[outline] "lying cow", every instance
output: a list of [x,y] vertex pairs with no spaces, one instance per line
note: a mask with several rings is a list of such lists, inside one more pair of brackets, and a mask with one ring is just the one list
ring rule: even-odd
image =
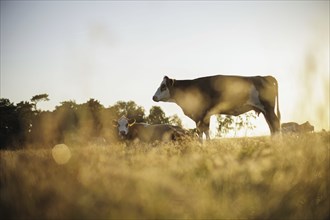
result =
[[[159,87],[153,97],[153,101],[173,102],[179,105],[182,109],[185,115],[195,121],[199,137],[202,138],[203,132],[209,140],[209,131],[210,117],[215,114],[223,114],[236,116],[252,110],[263,114],[269,126],[271,134],[273,134],[280,131],[280,117],[277,80],[271,76],[256,76],[252,77],[232,76],[217,75],[188,80],[175,80],[165,76]],[[275,114],[275,103],[277,106],[277,114]]]
[[291,122],[283,123],[281,125],[283,134],[284,133],[298,133],[309,132],[313,132],[314,130],[314,126],[313,126],[307,121],[304,123],[299,125],[299,124],[295,122]]
[[186,135],[186,131],[180,127],[167,124],[154,124],[152,125],[144,123],[136,123],[135,119],[129,119],[123,116],[117,121],[114,121],[115,125],[118,129],[120,137],[126,140],[147,142],[162,141],[166,142],[178,140],[182,138],[182,137]]

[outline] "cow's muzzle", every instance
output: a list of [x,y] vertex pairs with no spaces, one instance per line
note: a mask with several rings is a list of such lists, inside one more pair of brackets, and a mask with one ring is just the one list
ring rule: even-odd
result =
[[159,102],[159,98],[158,100],[157,96],[154,96],[152,97],[153,101],[158,102]]

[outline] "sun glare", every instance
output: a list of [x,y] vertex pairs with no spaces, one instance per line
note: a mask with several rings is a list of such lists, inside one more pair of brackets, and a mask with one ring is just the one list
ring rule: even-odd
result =
[[57,144],[59,145],[55,145],[52,150],[52,155],[55,162],[60,165],[65,164],[70,160],[71,156],[71,152],[67,145],[63,144]]

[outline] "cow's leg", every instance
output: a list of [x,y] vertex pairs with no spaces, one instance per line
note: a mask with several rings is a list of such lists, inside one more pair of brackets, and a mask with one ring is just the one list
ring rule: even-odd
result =
[[210,118],[208,118],[206,124],[204,121],[204,125],[203,129],[206,136],[206,139],[209,140],[210,140],[209,130],[210,122]]
[[198,134],[201,141],[202,141],[203,137],[203,133],[205,133],[206,139],[209,140],[210,140],[209,130],[210,118],[203,118],[205,119],[201,120],[197,123],[196,124]]
[[208,116],[204,118],[204,124],[205,128],[204,126],[204,131],[206,138],[206,140],[210,140],[211,139],[210,136],[210,117],[212,116]]
[[268,113],[263,113],[264,116],[269,127],[271,135],[272,134],[274,133],[274,132],[271,122],[269,115],[266,114]]
[[196,126],[197,134],[199,138],[199,141],[202,142],[203,142],[203,132],[200,125],[201,123],[201,121],[197,121],[199,122],[196,122]]
[[266,120],[270,129],[271,134],[273,135],[278,132],[280,132],[280,122],[278,118],[275,114],[273,110],[269,110],[264,113],[263,113]]

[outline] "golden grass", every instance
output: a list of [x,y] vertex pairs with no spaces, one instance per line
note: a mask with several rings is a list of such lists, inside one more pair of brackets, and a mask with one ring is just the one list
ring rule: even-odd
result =
[[102,146],[90,144],[86,146],[69,146],[71,154],[67,163],[63,164],[56,163],[51,149],[0,151],[1,187],[0,203],[1,211],[1,219],[146,219],[236,219],[240,218],[265,219],[325,219],[329,218],[329,152],[330,132],[297,136],[267,137],[212,140],[201,145],[195,141],[181,144],[164,144],[154,145],[140,144],[129,146],[118,144]]

